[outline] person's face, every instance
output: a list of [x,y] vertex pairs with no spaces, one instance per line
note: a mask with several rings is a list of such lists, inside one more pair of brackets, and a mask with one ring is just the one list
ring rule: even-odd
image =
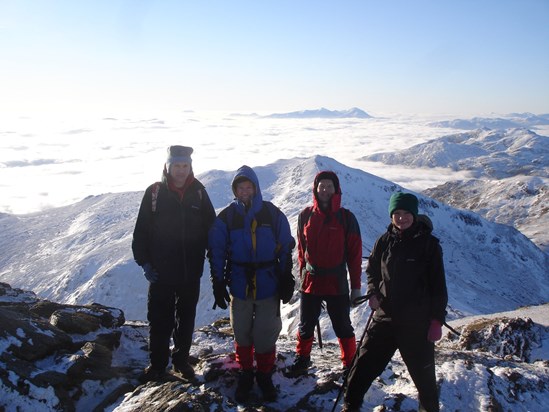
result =
[[253,183],[249,180],[245,180],[236,184],[236,196],[238,200],[248,206],[250,205],[252,199],[255,194],[255,187]]
[[186,180],[189,175],[191,171],[191,164],[184,162],[177,162],[171,164],[169,173],[176,187],[180,188],[185,184]]
[[392,218],[392,222],[395,227],[397,227],[401,232],[411,227],[413,223],[414,219],[413,214],[408,211],[398,209],[393,212]]
[[318,200],[323,204],[328,204],[335,192],[335,187],[333,181],[330,179],[323,179],[318,182],[317,189]]

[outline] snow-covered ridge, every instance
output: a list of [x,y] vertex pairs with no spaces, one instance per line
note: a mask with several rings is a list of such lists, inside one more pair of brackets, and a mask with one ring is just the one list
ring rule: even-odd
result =
[[[39,296],[64,303],[81,304],[95,302],[123,309],[127,319],[145,319],[147,284],[139,267],[134,263],[131,252],[131,239],[142,192],[130,192],[89,197],[73,205],[27,215],[0,215],[1,236],[0,280],[16,287],[35,291]],[[435,228],[434,234],[440,238],[444,252],[450,298],[450,317],[455,318],[468,314],[481,314],[514,309],[522,305],[546,303],[549,292],[547,277],[548,257],[523,235],[511,227],[489,222],[473,213],[455,209],[418,193],[421,211],[432,218]],[[266,166],[256,168],[265,200],[271,200],[288,215],[294,233],[298,213],[306,205],[311,203],[311,184],[318,170],[332,169],[339,175],[343,192],[343,205],[355,212],[361,227],[365,256],[389,222],[387,206],[390,195],[401,188],[395,184],[357,169],[350,168],[327,156],[281,160]],[[218,210],[232,199],[230,184],[234,171],[213,171],[199,175]],[[197,326],[209,324],[220,316],[211,309],[213,303],[209,278],[209,268],[207,264],[202,281],[201,297],[198,310]],[[297,301],[283,307],[284,333],[293,334],[295,330]],[[361,319],[365,308],[353,309],[353,319]],[[333,338],[328,330],[326,339]]]
[[483,117],[476,117],[469,119],[458,119],[432,122],[428,124],[434,127],[445,127],[469,130],[481,128],[499,129],[512,128],[519,128],[545,125],[549,125],[549,114],[543,114],[537,115],[530,113],[512,113],[502,117],[495,117],[491,118]]
[[389,164],[406,165],[412,167],[448,167],[455,171],[460,170],[470,170],[476,177],[481,176],[496,178],[501,178],[519,175],[542,176],[549,176],[549,138],[539,135],[532,131],[524,129],[490,130],[486,129],[480,129],[474,131],[449,135],[420,144],[399,152],[381,153],[365,156],[364,160],[379,161]]

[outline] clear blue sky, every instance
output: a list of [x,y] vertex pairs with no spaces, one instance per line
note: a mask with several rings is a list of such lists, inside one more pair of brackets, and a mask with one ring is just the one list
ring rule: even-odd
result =
[[519,112],[549,113],[549,0],[411,0],[315,1],[295,0],[217,1],[65,0],[0,0],[0,110],[29,111],[45,109],[66,111],[156,109],[255,111],[281,112],[325,107],[340,111],[354,106],[376,112],[475,114]]

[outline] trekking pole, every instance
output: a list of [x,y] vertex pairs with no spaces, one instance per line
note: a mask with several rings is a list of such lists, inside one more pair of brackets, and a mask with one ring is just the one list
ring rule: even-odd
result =
[[445,326],[453,333],[457,336],[461,336],[461,333],[460,333],[449,325],[448,323],[444,322],[443,325]]
[[[351,370],[355,365],[359,350],[361,346],[368,329],[371,323],[375,310],[371,310],[367,322],[358,344],[354,355],[352,360],[351,365],[345,374],[343,382],[340,388],[332,409],[331,412],[335,412],[335,409],[338,404],[342,394],[347,382],[347,379]],[[364,302],[369,300],[373,293],[356,298],[353,302],[354,306]]]
[[[317,332],[317,336],[319,348],[322,350],[323,346],[321,331],[320,322],[318,318],[316,326]],[[321,303],[321,310],[324,309],[324,303]]]
[[322,350],[323,346],[322,337],[321,332],[320,323],[318,320],[316,326],[317,332],[318,344],[320,349]]

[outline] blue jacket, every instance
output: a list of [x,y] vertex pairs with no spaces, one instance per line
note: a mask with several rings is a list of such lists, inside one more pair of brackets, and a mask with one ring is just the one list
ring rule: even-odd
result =
[[[250,207],[247,211],[244,204],[236,199],[220,212],[209,232],[208,241],[210,263],[212,280],[225,281],[229,286],[231,295],[243,299],[250,297],[259,300],[272,297],[278,294],[280,276],[286,270],[291,270],[291,252],[295,245],[286,216],[275,206],[271,202],[263,201],[258,179],[254,171],[249,166],[242,166],[237,172],[233,180],[233,191],[236,180],[240,177],[247,177],[255,186],[255,193]],[[257,225],[254,233],[252,229],[253,225]]]

